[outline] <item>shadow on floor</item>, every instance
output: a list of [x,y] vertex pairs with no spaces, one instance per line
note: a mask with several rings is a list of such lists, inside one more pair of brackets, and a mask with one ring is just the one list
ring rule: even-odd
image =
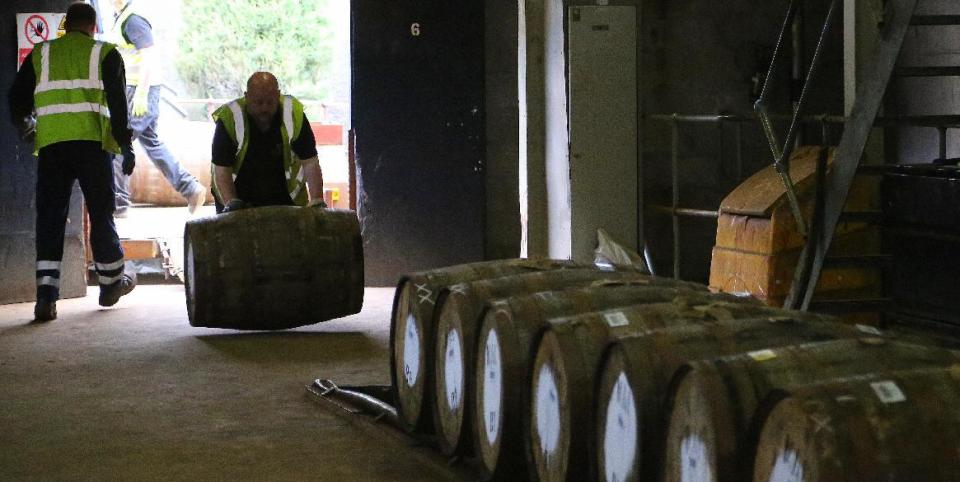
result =
[[248,332],[232,333],[199,335],[195,338],[221,353],[238,360],[272,363],[291,363],[305,362],[367,360],[380,354],[383,350],[374,340],[362,332]]
[[47,322],[41,322],[33,321],[31,315],[30,319],[24,319],[22,323],[4,328],[0,328],[0,336],[11,335],[15,335],[21,332],[26,332],[31,330],[40,329],[57,321]]

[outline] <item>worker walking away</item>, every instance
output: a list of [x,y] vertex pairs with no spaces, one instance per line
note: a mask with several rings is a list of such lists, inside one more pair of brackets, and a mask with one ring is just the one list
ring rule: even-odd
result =
[[[113,0],[117,16],[109,39],[118,46],[127,70],[126,94],[129,111],[129,125],[133,132],[133,138],[139,140],[151,162],[160,170],[170,185],[187,200],[189,213],[193,214],[203,203],[206,197],[206,189],[194,176],[184,169],[158,136],[159,103],[161,78],[152,26],[137,8],[135,0]],[[117,216],[122,218],[132,203],[128,177],[122,175],[121,159],[115,161],[114,174],[117,186],[116,198]]]
[[65,21],[66,34],[61,38],[38,44],[26,58],[9,93],[9,103],[13,121],[23,134],[36,111],[35,151],[38,155],[38,175],[36,197],[37,302],[35,308],[35,321],[55,320],[66,222],[73,183],[78,180],[86,201],[90,222],[90,240],[100,287],[99,304],[110,307],[135,287],[136,277],[124,273],[123,253],[113,220],[114,200],[112,156],[122,152],[122,172],[128,176],[135,166],[124,96],[124,64],[114,45],[94,40],[92,36],[96,28],[96,12],[89,4],[75,3],[69,7]]
[[290,205],[327,207],[323,199],[323,180],[313,133],[301,102],[292,96],[281,95],[277,78],[269,72],[257,72],[249,78],[244,96],[218,108],[213,115],[216,125],[212,148],[214,191],[218,214],[253,206]]

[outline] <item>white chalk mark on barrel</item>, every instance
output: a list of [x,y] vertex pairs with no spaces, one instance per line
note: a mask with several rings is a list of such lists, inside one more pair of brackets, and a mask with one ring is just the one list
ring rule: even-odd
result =
[[457,294],[461,296],[466,296],[467,283],[459,283],[449,287],[450,295]]
[[427,303],[434,304],[434,300],[432,298],[433,292],[429,289],[427,284],[416,284],[419,301],[420,304]]

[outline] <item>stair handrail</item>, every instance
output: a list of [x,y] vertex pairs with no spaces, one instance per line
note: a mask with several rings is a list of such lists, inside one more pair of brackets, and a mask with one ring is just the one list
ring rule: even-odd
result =
[[792,153],[794,142],[809,92],[819,68],[821,56],[826,39],[831,29],[839,0],[832,0],[828,9],[816,48],[802,88],[799,100],[794,111],[784,144],[781,148],[771,121],[767,100],[772,80],[786,33],[796,16],[800,0],[791,0],[777,42],[761,94],[754,106],[770,146],[774,161],[773,165],[785,188],[790,208],[801,236],[807,236],[807,225],[800,207],[794,184],[789,173],[789,159]]

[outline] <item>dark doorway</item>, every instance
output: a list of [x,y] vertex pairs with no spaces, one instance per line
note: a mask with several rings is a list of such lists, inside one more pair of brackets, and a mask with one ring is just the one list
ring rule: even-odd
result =
[[481,0],[454,2],[434,0],[352,0],[351,34],[352,66],[352,126],[355,138],[359,214],[363,229],[367,283],[376,286],[393,285],[401,273],[482,259],[484,251],[484,115],[483,4]]

